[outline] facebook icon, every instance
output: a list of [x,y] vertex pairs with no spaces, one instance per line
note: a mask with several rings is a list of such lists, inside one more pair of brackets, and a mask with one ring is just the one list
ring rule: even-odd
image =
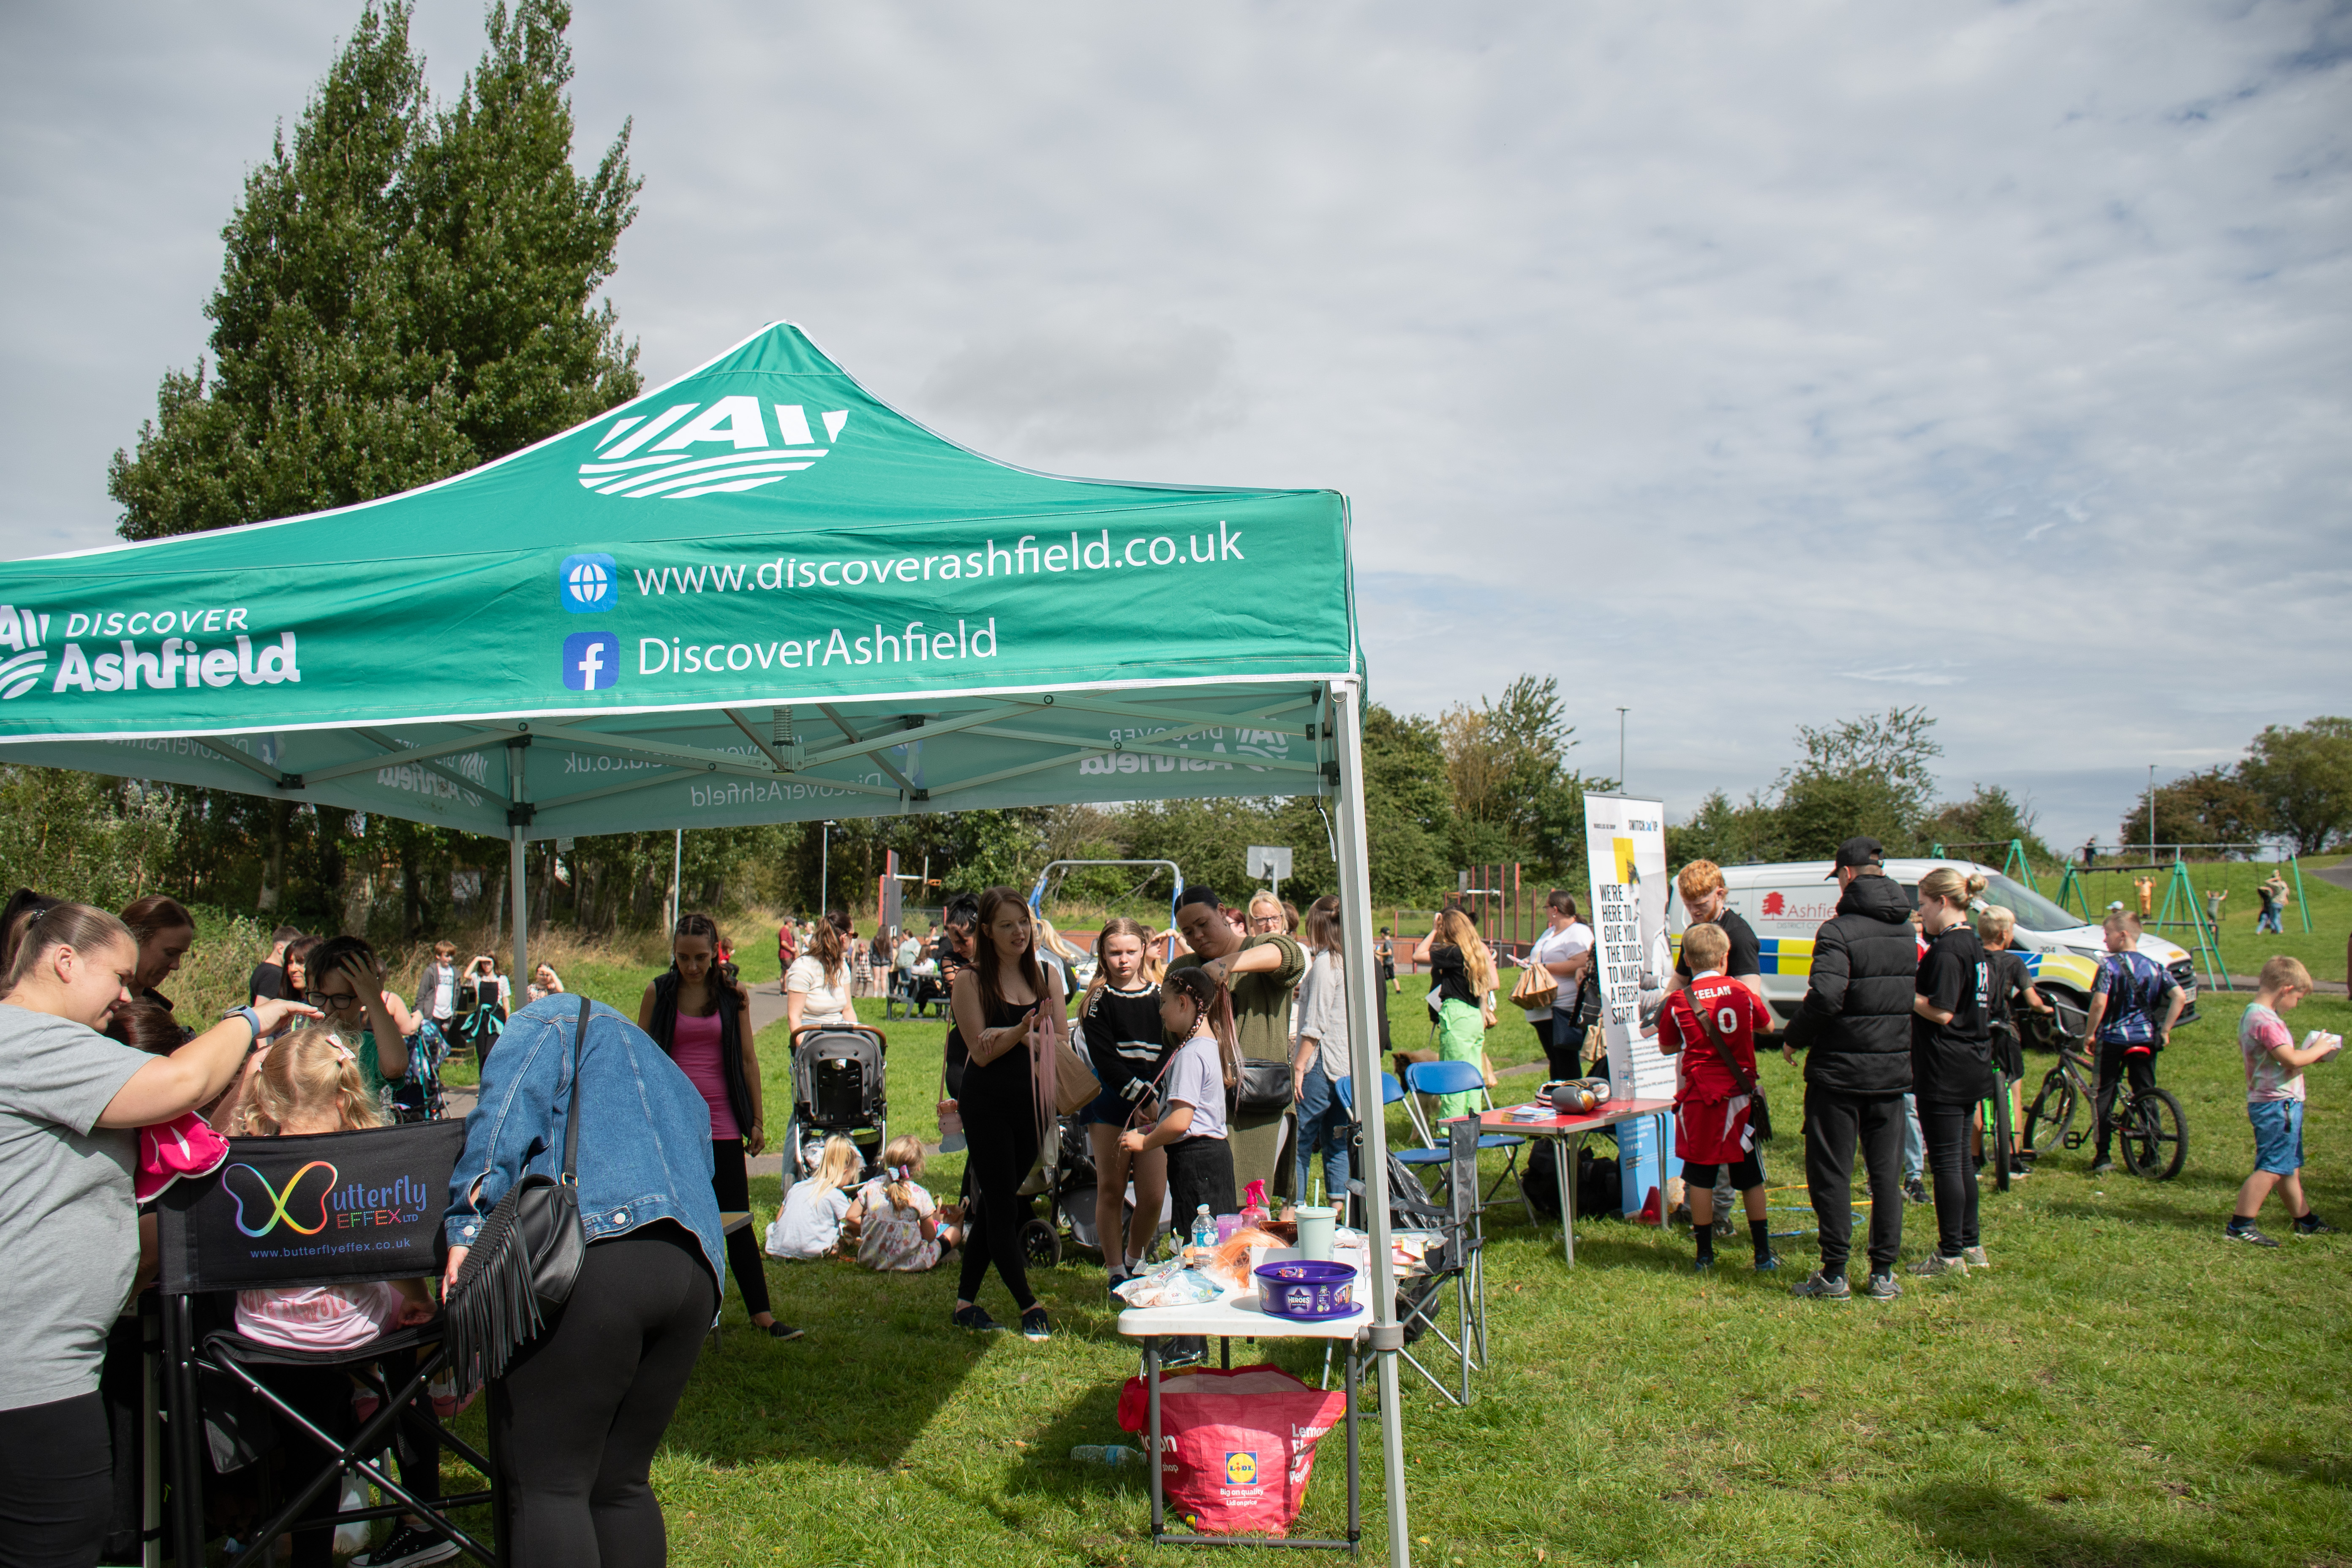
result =
[[619,660],[617,638],[608,632],[585,632],[568,636],[562,647],[562,678],[564,686],[572,690],[590,691],[613,689],[616,683]]

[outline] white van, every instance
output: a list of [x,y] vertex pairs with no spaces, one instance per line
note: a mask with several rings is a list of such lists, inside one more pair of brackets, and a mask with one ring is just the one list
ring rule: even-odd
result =
[[[2098,961],[2105,952],[2101,926],[2084,923],[2076,915],[1989,866],[1955,860],[1902,858],[1885,861],[1885,873],[1900,883],[1916,906],[1918,879],[1939,865],[1985,877],[1984,902],[2008,908],[2017,919],[2011,947],[2024,959],[2039,994],[2058,1009],[2058,1023],[2071,1037],[2082,1037]],[[1768,1002],[1784,1022],[1794,1016],[1807,989],[1815,933],[1835,912],[1840,893],[1830,860],[1723,867],[1730,908],[1748,921],[1759,939],[1762,979]],[[2187,994],[2192,1009],[2199,993],[2194,961],[2187,951],[2153,934],[2142,934],[2140,951],[2164,966]],[[1687,923],[1676,889],[1669,889],[1669,927],[1677,933]]]

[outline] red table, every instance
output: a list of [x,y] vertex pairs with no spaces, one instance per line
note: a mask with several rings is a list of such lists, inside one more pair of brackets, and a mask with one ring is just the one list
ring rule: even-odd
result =
[[1588,1133],[1633,1120],[1653,1116],[1661,1121],[1658,1143],[1662,1171],[1672,1148],[1664,1126],[1673,1110],[1673,1100],[1633,1100],[1611,1102],[1591,1113],[1531,1121],[1513,1120],[1507,1108],[1481,1112],[1480,1121],[1483,1131],[1515,1133],[1552,1142],[1563,1211],[1564,1255],[1569,1266],[1574,1264],[1573,1226],[1576,1215],[1574,1183],[1570,1173]]

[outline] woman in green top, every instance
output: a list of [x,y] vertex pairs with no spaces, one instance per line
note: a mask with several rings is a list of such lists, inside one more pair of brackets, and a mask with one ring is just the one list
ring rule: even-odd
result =
[[[1184,889],[1176,912],[1176,923],[1192,952],[1173,961],[1171,970],[1200,966],[1227,988],[1231,997],[1240,1055],[1246,1060],[1287,1063],[1291,1057],[1290,1029],[1294,994],[1306,968],[1306,956],[1297,942],[1280,931],[1245,936],[1225,915],[1214,891],[1193,885]],[[1238,1188],[1254,1180],[1264,1181],[1270,1194],[1287,1187],[1281,1156],[1289,1109],[1234,1118],[1227,1128]]]
[[308,957],[306,1001],[321,1010],[330,1025],[358,1038],[353,1049],[360,1073],[371,1094],[380,1097],[386,1081],[405,1078],[409,1069],[406,1038],[418,1026],[399,997],[383,989],[385,968],[369,942],[360,937],[337,936],[323,942]]

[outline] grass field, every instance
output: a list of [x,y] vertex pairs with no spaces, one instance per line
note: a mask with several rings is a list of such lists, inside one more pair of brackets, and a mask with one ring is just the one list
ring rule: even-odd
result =
[[[2162,1063],[2189,1117],[2189,1164],[2170,1184],[2087,1177],[2085,1154],[2063,1154],[2006,1195],[1985,1190],[1982,1219],[1995,1269],[1960,1280],[1909,1280],[1896,1303],[1801,1304],[1785,1289],[1811,1265],[1810,1241],[1783,1240],[1788,1272],[1693,1277],[1688,1237],[1606,1219],[1580,1224],[1576,1269],[1563,1267],[1557,1237],[1499,1211],[1487,1249],[1496,1355],[1466,1412],[1409,1385],[1402,1400],[1416,1561],[1428,1563],[2157,1564],[2170,1568],[2352,1563],[2352,1236],[2292,1241],[2272,1253],[2222,1243],[2219,1229],[2251,1157],[2231,999],[2214,997]],[[730,1290],[722,1342],[698,1369],[655,1472],[679,1564],[1118,1564],[1150,1561],[1142,1482],[1069,1464],[1073,1443],[1120,1441],[1112,1409],[1134,1357],[1114,1335],[1098,1264],[1070,1261],[1033,1279],[1058,1329],[1047,1345],[950,1329],[953,1270],[884,1279],[843,1262],[768,1266],[778,1314],[810,1332],[789,1345],[751,1333]],[[2313,1200],[2322,1214],[2352,1222],[2352,1082],[2336,1065],[2313,1069],[2308,1148]],[[940,1025],[889,1025],[892,1127],[934,1139]],[[1332,1533],[1343,1506],[1338,1437],[1327,1442],[1301,1528]],[[1767,1157],[1773,1180],[1797,1182],[1795,1072],[1767,1058],[1786,1129]],[[786,1100],[781,1028],[761,1038],[772,1127]],[[1510,1011],[1492,1038],[1498,1065],[1538,1055],[1531,1032]],[[1367,1558],[1383,1560],[1379,1468],[1367,1433]],[[2352,1027],[2352,1008],[2322,998],[2294,1016],[2295,1026]],[[632,1008],[645,972],[616,973],[591,989]],[[1391,1000],[1400,1042],[1421,1037],[1419,995]],[[1906,1260],[1933,1239],[1931,1210],[1906,1211]],[[1313,1380],[1320,1363],[1302,1346],[1257,1352]],[[961,1162],[947,1158],[925,1176],[934,1193],[952,1193]],[[773,1180],[753,1184],[764,1222],[780,1196]],[[2339,952],[2346,916],[2314,909]],[[1004,1315],[1003,1288],[992,1280],[982,1299]]]

